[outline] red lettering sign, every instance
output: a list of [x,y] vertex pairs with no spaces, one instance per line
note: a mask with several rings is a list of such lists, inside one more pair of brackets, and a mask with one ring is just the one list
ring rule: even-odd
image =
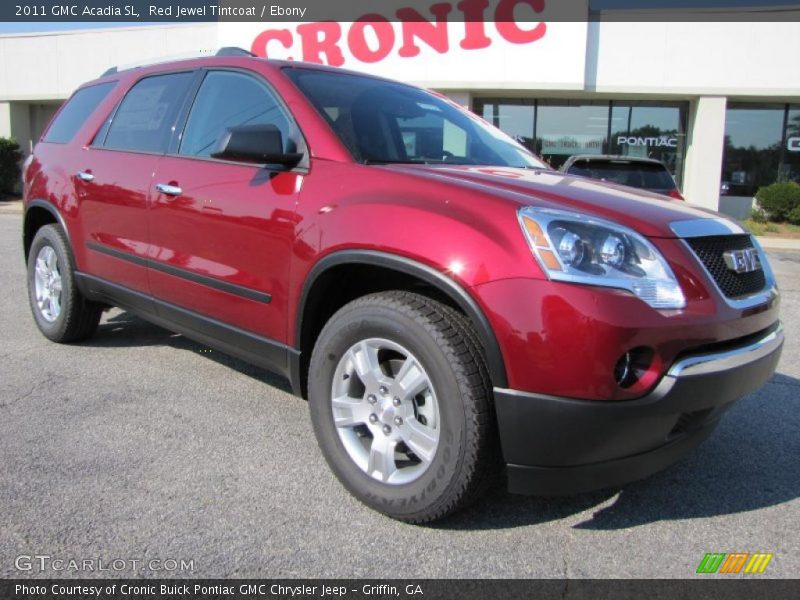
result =
[[[258,56],[269,57],[272,50],[287,50],[293,48],[298,37],[303,61],[339,66],[345,63],[344,46],[355,59],[364,63],[377,63],[389,57],[395,49],[398,56],[408,58],[418,56],[423,45],[441,54],[450,52],[452,28],[448,28],[448,15],[453,11],[454,5],[445,1],[430,5],[428,10],[433,18],[429,20],[414,7],[402,8],[396,11],[401,33],[397,36],[395,26],[385,16],[375,13],[366,14],[352,23],[345,34],[341,23],[328,21],[298,24],[294,33],[289,29],[269,29],[262,32],[252,41],[251,50]],[[490,22],[502,38],[511,44],[530,44],[543,38],[548,30],[545,21],[523,27],[516,19],[515,11],[520,7],[527,7],[540,14],[545,8],[545,0],[499,0],[494,11],[494,21],[485,21],[489,0],[460,0],[454,7],[464,15],[459,45],[462,49],[475,50],[489,47],[493,41],[487,34],[487,27]],[[289,56],[290,60],[300,58]]]

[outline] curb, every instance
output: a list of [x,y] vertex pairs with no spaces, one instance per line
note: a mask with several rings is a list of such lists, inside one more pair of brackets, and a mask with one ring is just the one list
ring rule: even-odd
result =
[[16,200],[14,201],[0,201],[0,214],[22,214],[23,211],[22,202],[21,200]]
[[766,250],[795,250],[800,251],[800,239],[782,238],[777,238],[762,236],[757,236],[758,241]]

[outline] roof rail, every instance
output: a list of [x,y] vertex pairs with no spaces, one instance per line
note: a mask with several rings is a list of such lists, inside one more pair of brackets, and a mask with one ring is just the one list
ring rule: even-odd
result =
[[158,64],[178,60],[184,60],[209,56],[230,57],[234,56],[249,57],[256,57],[255,54],[245,49],[237,47],[222,47],[212,53],[210,50],[202,50],[197,52],[193,52],[155,58],[149,60],[145,62],[135,63],[119,66],[113,66],[102,73],[101,77],[109,75],[125,70]]
[[256,57],[257,55],[252,52],[242,48],[238,47],[231,47],[222,47],[215,52],[215,56],[237,56]]

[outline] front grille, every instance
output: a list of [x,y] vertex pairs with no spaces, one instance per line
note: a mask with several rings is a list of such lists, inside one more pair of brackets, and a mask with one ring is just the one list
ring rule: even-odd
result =
[[688,238],[686,241],[711,275],[724,295],[729,298],[736,298],[753,294],[764,289],[766,281],[763,269],[747,273],[737,273],[729,269],[725,263],[723,256],[725,252],[733,250],[741,250],[753,247],[752,239],[746,234]]

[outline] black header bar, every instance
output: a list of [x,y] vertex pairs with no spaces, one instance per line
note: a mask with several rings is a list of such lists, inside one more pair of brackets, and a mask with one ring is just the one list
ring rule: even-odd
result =
[[361,0],[78,0],[9,0],[0,3],[0,18],[6,22],[47,23],[77,23],[128,22],[132,24],[236,21],[272,22],[385,20],[392,21],[436,21],[443,18],[450,22],[505,21],[525,22],[538,20],[579,22],[600,20],[617,21],[800,21],[800,0],[384,0],[369,2]]
[[33,579],[0,581],[0,598],[7,600],[206,600],[263,600],[279,598],[302,600],[479,600],[498,598],[513,600],[600,600],[622,598],[643,598],[654,600],[680,598],[726,600],[761,598],[796,598],[800,596],[800,580],[744,579],[711,575],[691,580],[630,580],[620,579],[598,580],[396,580],[333,580],[311,579],[284,580],[248,579],[214,580],[172,579],[103,579],[63,580]]

